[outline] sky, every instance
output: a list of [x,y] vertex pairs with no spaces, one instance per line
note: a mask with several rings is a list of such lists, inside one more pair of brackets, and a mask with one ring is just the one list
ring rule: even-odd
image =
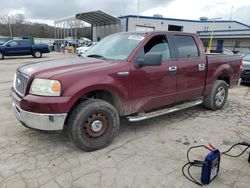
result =
[[[78,13],[99,10],[103,11],[114,16],[129,15],[138,15],[138,0],[31,0],[1,0],[1,10],[0,15],[7,15],[19,13],[23,13],[27,21],[46,23],[53,26],[54,20],[72,16]],[[250,8],[250,0],[177,0],[139,0],[139,15],[152,16],[155,14],[160,14],[168,18],[193,19],[197,20],[201,17],[216,18],[221,18],[225,20],[233,19],[244,23],[250,25],[250,16],[249,12]]]

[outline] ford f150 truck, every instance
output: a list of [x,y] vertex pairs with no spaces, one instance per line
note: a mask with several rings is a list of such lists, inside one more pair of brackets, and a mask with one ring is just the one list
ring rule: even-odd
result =
[[48,45],[41,44],[37,45],[35,45],[31,44],[28,40],[10,40],[1,46],[0,47],[0,60],[5,58],[3,57],[6,56],[16,56],[31,55],[35,58],[41,58],[43,53],[49,53]]
[[102,40],[85,53],[86,58],[68,58],[22,66],[17,69],[14,79],[13,87],[11,91],[13,108],[17,118],[25,127],[41,130],[65,130],[73,142],[80,148],[87,151],[96,150],[107,146],[119,130],[119,117],[126,116],[131,122],[143,120],[193,106],[201,104],[210,109],[215,110],[221,109],[227,100],[228,88],[236,86],[240,81],[240,75],[242,67],[241,57],[236,55],[205,55],[202,43],[196,34],[177,32],[124,32],[110,35]]

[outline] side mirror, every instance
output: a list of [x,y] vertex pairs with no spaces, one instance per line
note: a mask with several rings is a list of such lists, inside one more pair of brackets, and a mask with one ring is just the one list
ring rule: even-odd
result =
[[10,47],[12,45],[8,44],[7,43],[6,47]]
[[135,67],[138,68],[145,66],[160,66],[162,63],[162,54],[160,53],[146,53],[144,56],[144,58],[138,58],[135,63]]

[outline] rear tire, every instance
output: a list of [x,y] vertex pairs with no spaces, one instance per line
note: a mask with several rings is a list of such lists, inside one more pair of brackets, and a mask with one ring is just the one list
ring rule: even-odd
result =
[[105,147],[110,144],[114,137],[118,131],[120,122],[118,114],[116,110],[112,105],[105,101],[97,99],[88,99],[88,100],[81,102],[72,112],[69,118],[68,128],[68,133],[72,140],[78,148],[87,151],[91,151],[100,149]]
[[1,51],[0,54],[0,60],[4,59],[4,55]]
[[203,105],[207,108],[213,110],[218,110],[222,108],[226,102],[228,95],[228,86],[226,82],[222,80],[216,80],[209,95],[205,96],[204,98]]
[[32,56],[35,58],[41,58],[42,56],[42,52],[39,50],[34,50]]

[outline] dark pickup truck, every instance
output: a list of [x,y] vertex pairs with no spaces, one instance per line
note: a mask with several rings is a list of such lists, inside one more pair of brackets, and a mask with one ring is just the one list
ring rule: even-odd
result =
[[39,58],[43,56],[41,55],[44,53],[49,53],[48,45],[40,44],[38,45],[34,44],[36,45],[31,44],[28,40],[10,40],[4,44],[0,46],[0,60],[5,58],[3,57],[6,56],[16,56],[31,55],[35,58]]
[[20,122],[27,127],[40,130],[64,130],[78,147],[87,151],[103,148],[109,144],[118,131],[120,122],[119,117],[126,116],[131,122],[143,120],[201,104],[210,109],[217,110],[223,107],[227,99],[229,87],[233,87],[240,83],[240,74],[242,70],[242,61],[241,56],[233,55],[205,55],[202,43],[196,34],[177,32],[127,32],[110,35],[98,43],[85,54],[86,58],[69,58],[21,66],[17,70],[14,79],[13,87],[11,92],[13,109]]

